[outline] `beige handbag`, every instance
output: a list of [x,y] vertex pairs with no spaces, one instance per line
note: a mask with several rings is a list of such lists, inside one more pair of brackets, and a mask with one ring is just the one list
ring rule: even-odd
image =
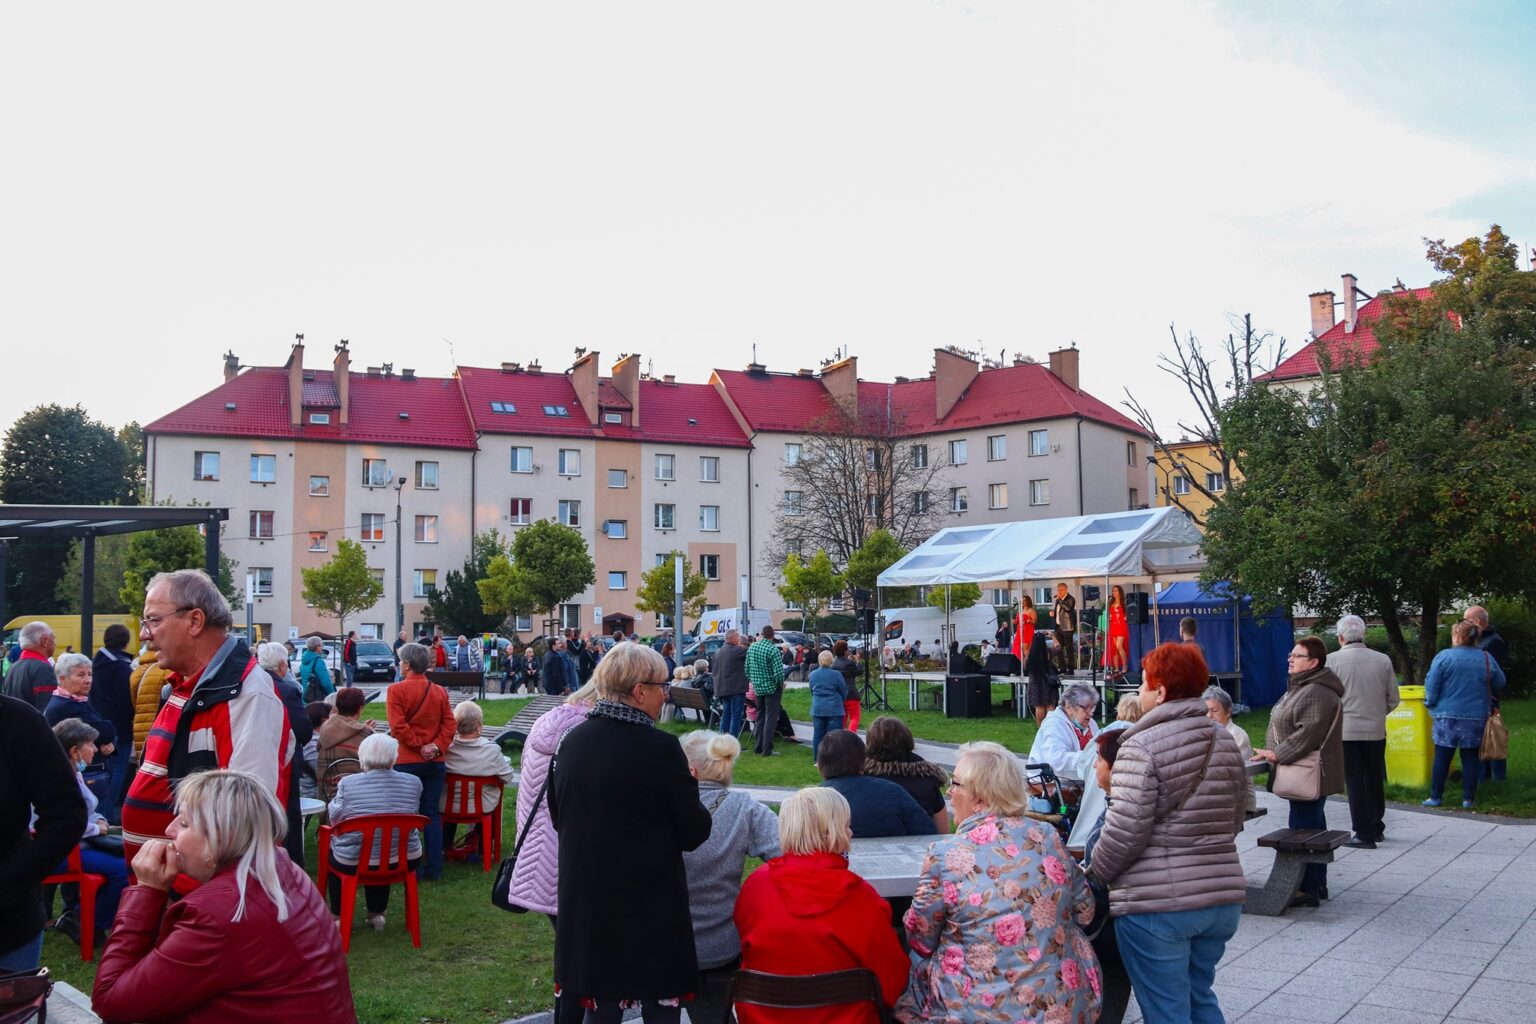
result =
[[1491,668],[1489,664],[1490,657],[1485,650],[1485,678],[1490,708],[1490,712],[1485,724],[1485,729],[1479,752],[1479,760],[1507,760],[1509,736],[1508,730],[1502,721],[1501,711],[1494,703],[1491,685]]
[[[1272,793],[1286,799],[1300,801],[1314,801],[1323,796],[1323,784],[1320,747],[1289,764],[1277,764],[1274,769]],[[1328,738],[1338,726],[1342,711],[1342,699],[1334,719],[1323,741],[1323,746],[1327,746]]]

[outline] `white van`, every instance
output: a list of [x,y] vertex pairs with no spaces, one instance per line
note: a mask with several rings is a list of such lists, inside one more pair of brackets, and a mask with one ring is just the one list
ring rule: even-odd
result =
[[[942,638],[945,621],[944,608],[926,607],[887,609],[883,612],[884,626],[884,643],[887,648],[897,650],[915,641],[921,641],[923,651],[936,656],[943,648]],[[950,612],[950,622],[954,629],[954,637],[962,647],[995,640],[998,627],[996,611],[991,605],[980,604]]]
[[724,638],[731,629],[739,629],[744,635],[757,636],[764,626],[772,624],[772,617],[769,611],[757,609],[749,609],[745,626],[741,622],[741,614],[739,606],[707,612],[698,620],[696,627],[696,636],[702,641],[714,637]]

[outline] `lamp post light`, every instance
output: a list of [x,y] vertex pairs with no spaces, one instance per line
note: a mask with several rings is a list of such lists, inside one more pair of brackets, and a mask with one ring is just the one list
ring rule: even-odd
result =
[[404,607],[402,581],[402,493],[406,481],[403,475],[395,480],[395,488],[397,497],[395,529],[395,581],[396,609],[396,636],[404,630]]

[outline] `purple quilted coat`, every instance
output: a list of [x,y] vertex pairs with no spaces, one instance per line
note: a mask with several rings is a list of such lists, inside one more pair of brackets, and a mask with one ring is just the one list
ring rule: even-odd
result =
[[[531,824],[531,831],[517,858],[510,887],[510,901],[535,912],[554,915],[557,911],[558,873],[558,836],[550,823],[547,794]],[[586,706],[562,704],[540,716],[531,730],[523,748],[516,804],[518,834],[528,821],[532,806],[547,778],[551,760],[564,733],[584,721],[589,710]]]

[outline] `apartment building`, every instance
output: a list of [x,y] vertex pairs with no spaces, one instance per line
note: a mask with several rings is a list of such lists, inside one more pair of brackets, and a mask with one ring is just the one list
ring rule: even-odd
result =
[[1320,352],[1326,350],[1333,365],[1337,366],[1350,359],[1367,358],[1379,347],[1374,327],[1386,310],[1387,299],[1407,294],[1420,301],[1430,299],[1434,290],[1429,287],[1408,289],[1399,282],[1394,288],[1381,291],[1374,296],[1360,288],[1355,274],[1342,274],[1340,299],[1329,289],[1308,295],[1312,341],[1285,359],[1272,370],[1254,379],[1272,389],[1283,388],[1305,395],[1312,393],[1321,376]]
[[1153,451],[1153,473],[1157,507],[1175,505],[1185,509],[1200,523],[1213,504],[1235,480],[1242,479],[1233,466],[1233,479],[1228,480],[1217,451],[1204,441],[1185,441],[1168,444],[1165,451]]

